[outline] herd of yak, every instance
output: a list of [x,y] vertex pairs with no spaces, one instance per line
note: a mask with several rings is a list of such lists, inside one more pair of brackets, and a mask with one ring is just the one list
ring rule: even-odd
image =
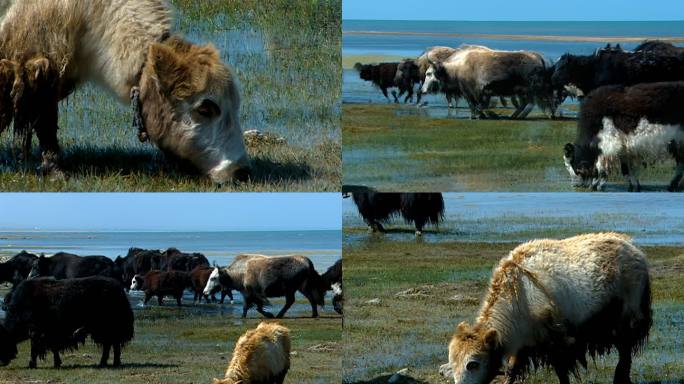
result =
[[95,343],[103,348],[100,366],[106,366],[113,350],[113,366],[121,365],[121,349],[132,340],[134,333],[134,318],[126,290],[144,290],[144,304],[156,296],[160,306],[164,296],[173,296],[180,307],[184,291],[189,288],[194,294],[194,301],[216,301],[214,295],[221,291],[221,304],[227,294],[233,300],[232,290],[238,290],[243,296],[243,319],[252,305],[267,318],[275,317],[263,308],[271,297],[286,297],[286,305],[277,315],[280,319],[293,303],[296,291],[300,292],[310,301],[313,316],[318,317],[317,306],[323,306],[326,292],[333,290],[333,304],[336,311],[342,314],[342,265],[340,259],[322,275],[316,271],[312,262],[303,255],[269,256],[251,254],[239,255],[227,268],[213,267],[202,253],[184,253],[173,247],[164,251],[131,248],[126,256],[112,260],[104,256],[82,256],[61,252],[48,257],[23,251],[0,265],[0,283],[12,283],[12,288],[3,300],[3,310],[7,313],[4,322],[0,323],[0,365],[6,365],[17,356],[17,343],[31,339],[31,356],[29,367],[37,367],[37,358],[43,359],[48,351],[53,353],[55,368],[61,365],[60,352],[76,348],[90,336]]
[[405,102],[412,98],[415,84],[419,85],[418,104],[423,93],[444,92],[450,106],[456,105],[452,100],[465,99],[474,118],[494,118],[499,116],[489,109],[492,99],[499,98],[505,105],[508,98],[515,108],[511,118],[525,118],[536,105],[554,117],[559,105],[568,97],[576,97],[581,101],[575,142],[566,144],[563,151],[565,163],[574,185],[603,190],[610,172],[621,172],[628,184],[629,191],[639,191],[641,187],[638,178],[640,168],[673,158],[678,166],[667,190],[677,190],[684,173],[684,110],[684,48],[662,41],[645,41],[631,52],[610,44],[590,55],[564,54],[553,64],[536,52],[493,50],[483,46],[463,45],[457,48],[441,47],[429,48],[417,58],[394,63],[355,65],[362,79],[373,82],[387,96],[388,88],[397,87],[400,95],[393,92],[395,102],[406,91]]

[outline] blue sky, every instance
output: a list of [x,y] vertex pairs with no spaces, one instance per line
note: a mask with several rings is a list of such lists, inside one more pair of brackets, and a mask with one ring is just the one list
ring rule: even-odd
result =
[[517,20],[527,21],[538,20],[616,21],[631,20],[684,20],[684,3],[680,0],[573,0],[565,1],[543,0],[523,0],[519,1],[505,0],[471,0],[467,1],[453,0],[435,0],[427,1],[405,0],[343,0],[343,19],[398,20],[479,20],[484,21]]
[[0,230],[14,230],[81,231],[85,230],[174,231],[229,231],[252,230],[336,230],[341,228],[341,195],[337,193],[200,193],[196,194],[176,193],[159,194],[153,193],[120,193],[116,194],[94,193],[1,193],[0,198]]

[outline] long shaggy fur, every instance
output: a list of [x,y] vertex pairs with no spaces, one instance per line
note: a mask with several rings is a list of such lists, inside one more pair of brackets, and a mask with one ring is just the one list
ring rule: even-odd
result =
[[214,379],[213,384],[282,384],[290,366],[290,357],[291,343],[289,333],[289,329],[276,323],[261,322],[256,329],[250,330],[240,337],[236,344],[233,354],[224,379]]
[[384,231],[381,223],[386,222],[396,216],[401,216],[406,223],[414,223],[417,231],[421,232],[425,224],[429,224],[438,225],[443,218],[444,212],[444,202],[441,193],[389,193],[367,192],[352,192],[353,200],[365,222],[374,230]]
[[[511,382],[525,376],[531,369],[542,366],[552,366],[563,384],[570,372],[579,378],[579,366],[587,367],[586,356],[601,356],[616,348],[620,353],[620,362],[616,371],[616,382],[628,382],[631,358],[646,342],[652,322],[650,280],[645,256],[626,235],[612,233],[597,233],[577,236],[562,240],[536,240],[520,245],[498,264],[493,273],[489,288],[474,325],[460,324],[449,346],[450,361],[456,383],[486,383],[497,374],[502,358],[509,362],[506,372]],[[463,367],[475,356],[486,356],[487,372],[480,380],[468,380],[469,374]]]

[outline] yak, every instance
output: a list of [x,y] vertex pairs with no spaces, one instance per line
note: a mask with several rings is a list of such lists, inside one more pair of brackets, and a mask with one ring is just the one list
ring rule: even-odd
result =
[[29,368],[37,368],[37,358],[44,359],[48,351],[52,352],[54,360],[54,367],[59,368],[62,363],[59,353],[75,349],[86,340],[88,334],[96,344],[102,347],[101,368],[107,365],[110,352],[113,348],[113,366],[121,366],[121,350],[134,337],[134,318],[129,302],[119,282],[106,277],[95,276],[93,277],[58,280],[51,278],[28,279],[18,285],[13,291],[7,304],[7,312],[5,321],[0,327],[0,365],[6,365],[17,356],[16,344],[30,338],[31,342],[31,354]]
[[239,338],[235,346],[232,357],[226,372],[224,379],[214,379],[212,384],[229,384],[266,383],[283,384],[290,366],[290,358],[291,342],[288,328],[273,322],[261,322],[256,329],[249,330]]
[[494,268],[490,284],[474,325],[463,322],[458,325],[448,347],[449,359],[446,371],[450,371],[455,384],[489,384],[503,369],[506,383],[516,383],[530,373],[530,369],[542,366],[553,367],[561,384],[569,384],[569,373],[579,379],[579,366],[587,367],[586,355],[597,356],[605,355],[615,348],[619,356],[614,378],[614,384],[629,384],[632,358],[645,344],[652,324],[651,296],[649,270],[644,253],[635,246],[629,236],[613,233],[597,233],[576,236],[562,240],[534,240],[517,247]]
[[285,296],[286,300],[285,304],[275,317],[282,318],[295,301],[295,294],[298,290],[308,299],[312,310],[312,317],[318,317],[318,311],[317,306],[324,306],[324,296],[329,287],[315,269],[313,263],[307,257],[298,255],[276,256],[269,256],[248,254],[239,256],[226,268],[215,268],[210,277],[204,290],[204,294],[210,294],[218,285],[227,284],[229,288],[239,290],[243,296],[243,318],[246,318],[247,312],[252,306],[256,306],[257,311],[267,318],[274,318],[273,314],[264,310],[264,306],[269,304],[268,298]]
[[608,173],[619,166],[627,181],[629,191],[640,191],[638,173],[642,165],[673,158],[677,164],[676,171],[668,186],[668,190],[673,191],[677,189],[684,172],[684,110],[681,106],[684,95],[684,82],[665,82],[640,84],[631,87],[615,86],[604,86],[590,93],[581,104],[575,142],[566,144],[564,148],[564,159],[566,167],[572,177],[574,186],[582,186],[600,190],[604,188]]
[[676,47],[664,48],[662,43],[645,42],[633,52],[625,51],[618,47],[607,46],[591,55],[580,55],[564,54],[555,64],[554,72],[551,78],[553,88],[557,90],[567,89],[570,94],[581,98],[587,95],[593,90],[605,85],[633,85],[641,83],[676,81],[684,80],[684,55],[672,52]]
[[[423,85],[426,72],[430,65],[444,61],[460,48],[455,48],[440,46],[434,46],[426,49],[420,56],[415,59],[405,59],[398,65],[395,80],[395,84],[411,84],[411,88],[415,83],[419,84],[419,90]],[[445,88],[441,90],[445,93],[447,101],[449,107],[455,107],[460,94],[457,88],[451,89]],[[417,100],[416,104],[420,104],[422,97],[422,92],[417,92]],[[455,100],[452,106],[452,99]]]
[[390,88],[399,88],[399,95],[393,89],[392,94],[395,103],[399,103],[399,99],[406,91],[408,94],[403,102],[406,102],[413,97],[413,84],[411,83],[402,82],[396,83],[395,78],[399,63],[362,64],[360,63],[356,63],[353,68],[358,71],[359,75],[362,80],[369,81],[379,88],[388,101],[390,101],[387,91]]
[[29,253],[25,251],[22,251],[15,255],[10,259],[4,263],[0,263],[0,283],[10,282],[14,285],[26,279],[29,275],[35,261],[38,257],[37,255]]
[[443,218],[444,212],[444,202],[441,193],[390,193],[368,192],[352,192],[352,198],[361,215],[371,231],[385,232],[382,224],[395,216],[401,215],[406,222],[415,224],[416,236],[421,236],[425,224],[431,224],[438,225]]
[[178,271],[166,271],[152,270],[143,275],[135,275],[131,282],[130,290],[143,290],[145,295],[143,303],[145,306],[151,298],[156,296],[158,301],[159,306],[163,306],[163,300],[164,296],[171,296],[175,298],[178,306],[182,306],[182,299],[185,289],[193,289],[193,285],[188,272]]
[[209,267],[210,265],[208,260],[202,253],[185,253],[175,248],[169,248],[162,254],[160,268],[162,270],[169,270],[190,272],[190,271],[199,266]]
[[134,120],[140,141],[150,140],[171,157],[176,157],[189,162],[216,183],[246,179],[249,174],[249,162],[239,122],[240,97],[236,77],[231,68],[222,62],[218,51],[211,45],[196,45],[172,33],[171,9],[165,0],[13,0],[0,23],[0,102],[0,132],[14,119],[15,134],[19,134],[24,152],[29,152],[33,130],[38,135],[42,159],[41,169],[47,173],[59,168],[58,104],[84,83],[91,82],[100,85],[123,102],[133,104]]
[[343,314],[344,298],[343,294],[342,259],[339,259],[321,276],[326,284],[332,290],[333,296],[332,302],[334,310],[340,314]]
[[220,286],[215,288],[210,294],[204,294],[203,292],[214,268],[205,266],[196,266],[190,273],[190,277],[194,294],[193,302],[198,301],[201,303],[203,296],[208,304],[210,298],[214,303],[216,300],[215,296],[216,292],[221,291],[221,297],[220,304],[224,304],[225,296],[228,295],[232,304],[234,299],[230,288],[225,288]]
[[49,257],[42,255],[35,260],[29,274],[28,278],[45,277],[53,277],[57,279],[62,279],[94,276],[96,275],[108,277],[118,281],[123,284],[122,273],[121,271],[112,260],[104,256],[80,256],[73,254],[63,252],[59,252]]
[[[130,281],[137,274],[143,275],[153,269],[161,269],[162,252],[158,250],[150,250],[132,247],[128,251],[127,255],[123,257],[118,256],[114,262],[121,270],[124,282]],[[128,290],[129,286],[125,284],[125,288]]]

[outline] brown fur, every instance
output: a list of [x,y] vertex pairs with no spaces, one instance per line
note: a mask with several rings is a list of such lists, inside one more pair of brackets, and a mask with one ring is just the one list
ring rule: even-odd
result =
[[248,330],[237,342],[224,379],[214,379],[213,384],[282,384],[290,366],[290,357],[291,343],[289,335],[289,329],[277,323],[262,322],[256,329]]

